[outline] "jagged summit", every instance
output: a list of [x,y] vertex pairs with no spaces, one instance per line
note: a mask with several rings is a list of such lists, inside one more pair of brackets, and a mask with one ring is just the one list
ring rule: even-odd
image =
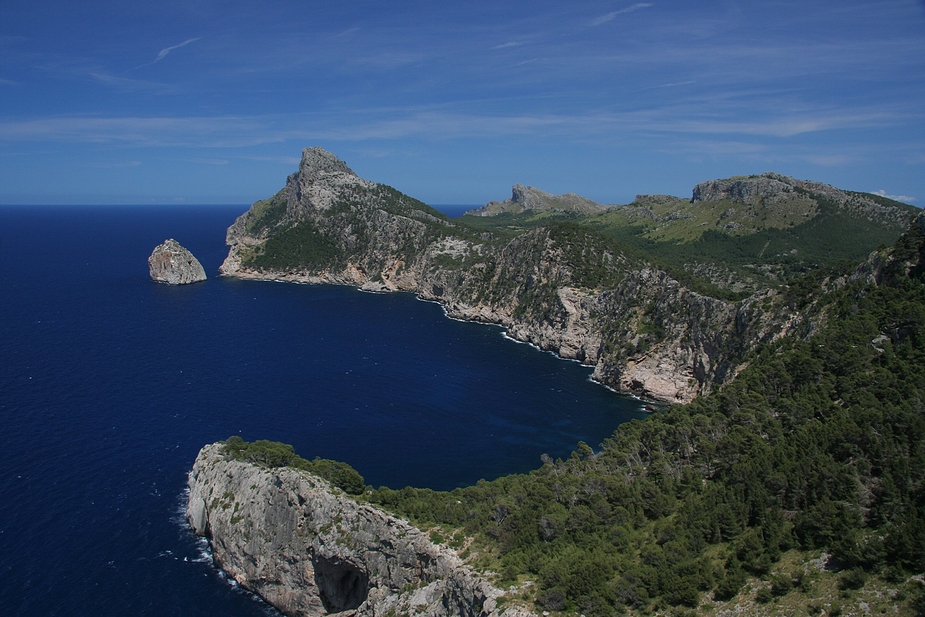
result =
[[344,162],[335,155],[320,147],[311,147],[303,149],[298,174],[308,183],[314,182],[324,174],[337,173],[345,173],[353,176],[357,176]]
[[588,214],[605,211],[606,207],[574,193],[555,195],[538,189],[534,187],[521,184],[515,184],[512,189],[512,197],[501,202],[493,201],[478,209],[467,211],[466,215],[481,216],[493,216],[504,213],[510,213],[517,214],[528,210],[535,211],[546,211],[575,212]]

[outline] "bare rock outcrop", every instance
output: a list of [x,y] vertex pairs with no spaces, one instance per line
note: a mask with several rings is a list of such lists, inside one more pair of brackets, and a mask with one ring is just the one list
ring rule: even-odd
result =
[[150,277],[155,281],[175,285],[189,284],[206,280],[207,276],[200,262],[193,256],[191,252],[182,246],[175,239],[168,239],[163,243],[157,246],[148,259]]
[[526,211],[550,211],[587,213],[596,213],[605,211],[607,207],[574,193],[569,193],[558,195],[551,194],[533,187],[520,184],[515,184],[512,189],[512,197],[501,202],[493,201],[478,209],[467,211],[466,215],[483,216],[494,216],[504,213],[518,213]]
[[415,617],[533,617],[525,608],[509,605],[502,610],[497,599],[503,593],[463,563],[454,550],[432,543],[422,531],[375,508],[360,504],[310,473],[290,468],[267,468],[224,457],[222,443],[207,445],[200,452],[189,475],[189,495],[186,516],[194,532],[210,539],[215,563],[243,587],[255,593],[288,616],[317,617],[335,613],[365,617],[397,614]]
[[909,211],[897,202],[884,202],[883,198],[869,194],[842,190],[830,185],[813,181],[802,180],[772,172],[767,172],[757,175],[736,177],[699,183],[693,188],[691,203],[729,200],[746,204],[767,206],[797,200],[810,204],[821,197],[840,211],[864,218],[876,224],[903,227],[908,223]]

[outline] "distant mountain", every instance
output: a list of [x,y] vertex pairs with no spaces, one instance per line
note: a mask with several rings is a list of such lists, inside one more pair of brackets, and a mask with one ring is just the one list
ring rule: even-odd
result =
[[811,329],[812,293],[794,297],[790,290],[809,274],[823,271],[841,259],[865,255],[883,240],[895,240],[915,209],[898,203],[771,174],[704,183],[695,188],[693,201],[665,196],[641,196],[630,205],[606,208],[574,195],[554,196],[535,189],[515,187],[508,211],[492,216],[466,216],[452,221],[430,207],[387,186],[359,178],[344,162],[320,148],[305,149],[300,166],[277,195],[256,203],[228,229],[229,254],[222,267],[223,274],[240,277],[354,285],[373,291],[408,290],[443,304],[450,316],[505,325],[511,336],[594,366],[594,378],[612,387],[661,401],[686,402],[731,380],[756,343]]
[[630,205],[599,206],[597,214],[565,210],[529,210],[497,212],[489,219],[464,218],[470,225],[501,230],[524,229],[562,219],[588,225],[605,235],[647,254],[649,258],[682,277],[694,277],[689,283],[704,291],[707,285],[735,294],[748,293],[783,283],[806,272],[832,266],[843,260],[858,261],[880,246],[892,243],[908,226],[909,219],[920,209],[873,194],[844,191],[822,183],[799,180],[773,172],[704,182],[695,186],[690,199],[664,195],[638,195]]
[[478,209],[467,211],[466,215],[488,217],[506,213],[519,214],[526,211],[537,212],[565,212],[587,214],[597,213],[605,211],[607,207],[573,193],[554,195],[540,190],[534,187],[515,184],[512,190],[512,197],[501,202],[493,201]]

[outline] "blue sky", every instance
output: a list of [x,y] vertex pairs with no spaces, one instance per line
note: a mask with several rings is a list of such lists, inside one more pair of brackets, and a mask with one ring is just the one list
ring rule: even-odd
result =
[[319,145],[340,156],[362,177],[391,185],[426,202],[479,204],[509,196],[511,184],[526,183],[554,193],[575,192],[604,203],[629,203],[638,192],[689,196],[695,182],[769,170],[861,191],[879,192],[925,206],[925,2],[908,0],[644,2],[509,0],[502,2],[204,2],[189,0],[151,3],[8,0],[0,6],[0,203],[248,203],[272,195],[296,168],[302,147]]

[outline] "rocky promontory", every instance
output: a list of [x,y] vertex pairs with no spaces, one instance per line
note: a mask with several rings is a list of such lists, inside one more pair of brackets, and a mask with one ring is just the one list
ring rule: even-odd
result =
[[287,616],[318,617],[334,613],[373,617],[389,614],[428,617],[531,617],[531,613],[519,607],[500,608],[498,599],[503,593],[467,566],[451,548],[433,543],[421,530],[376,508],[358,503],[320,478],[304,471],[288,467],[270,468],[225,456],[222,442],[203,447],[189,475],[189,494],[186,516],[194,532],[210,539],[215,563],[244,588],[259,595]]
[[201,264],[190,251],[183,247],[175,239],[168,239],[163,243],[157,246],[148,259],[150,277],[155,281],[175,285],[188,284],[206,280],[207,276]]
[[[627,206],[605,207],[573,194],[555,195],[517,184],[510,199],[485,206],[477,225],[448,218],[427,205],[388,186],[360,178],[336,156],[320,148],[306,148],[299,169],[276,195],[253,204],[227,231],[229,253],[221,267],[222,275],[253,279],[353,285],[369,291],[406,291],[442,304],[450,317],[504,325],[511,337],[594,367],[594,379],[615,389],[662,402],[685,403],[732,380],[755,345],[814,327],[801,312],[807,305],[787,297],[783,278],[813,264],[801,255],[826,240],[825,251],[837,253],[838,245],[895,239],[908,225],[909,207],[773,174],[705,183],[695,188],[692,201],[655,194]],[[621,216],[626,225],[640,225],[646,241],[634,247],[624,242],[626,231],[606,227]],[[700,238],[699,254],[684,262],[683,249]],[[670,249],[674,264],[649,251],[664,246]],[[721,259],[730,255],[743,263],[733,272]],[[796,230],[809,240],[791,249]],[[737,238],[758,232],[761,236],[746,245]],[[492,228],[491,214],[506,213],[498,226]]]

